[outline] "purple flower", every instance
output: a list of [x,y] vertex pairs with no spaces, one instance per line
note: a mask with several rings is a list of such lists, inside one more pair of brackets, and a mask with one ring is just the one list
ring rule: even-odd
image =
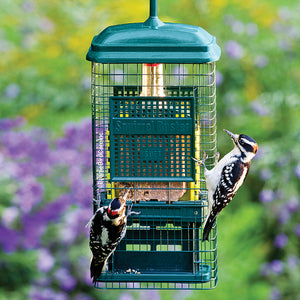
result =
[[65,125],[64,128],[64,137],[56,141],[57,150],[60,152],[61,150],[66,149],[71,150],[77,153],[78,152],[74,150],[83,150],[83,147],[87,147],[90,148],[91,146],[91,122],[90,118],[87,118],[82,120],[79,124],[74,122],[70,122]]
[[24,132],[20,132],[8,131],[3,133],[2,137],[2,141],[5,146],[5,154],[10,157],[14,159],[23,159],[27,157],[27,154],[32,146],[32,139],[29,135]]
[[296,166],[294,170],[295,175],[299,178],[300,178],[300,164]]
[[300,236],[300,224],[297,224],[294,229],[294,231],[299,238]]
[[269,264],[267,263],[263,263],[265,264],[262,264],[260,268],[260,272],[263,277],[267,277],[269,275],[270,271]]
[[134,300],[134,297],[130,294],[126,292],[124,293],[122,293],[118,299],[119,300]]
[[18,84],[12,83],[13,84],[9,84],[6,88],[4,93],[5,97],[9,98],[10,99],[14,99],[18,97],[20,92],[20,86]]
[[270,298],[268,299],[273,300],[278,300],[282,299],[282,298],[280,290],[276,287],[272,287],[271,291],[270,292]]
[[33,12],[35,8],[35,4],[34,1],[25,1],[22,3],[22,7],[24,11],[28,13]]
[[270,114],[270,109],[267,107],[263,105],[257,100],[250,102],[250,106],[254,112],[261,116],[266,116]]
[[19,240],[20,236],[18,232],[14,230],[6,228],[1,225],[0,226],[0,243],[4,252],[9,253],[14,252],[17,248],[19,244]]
[[24,215],[21,221],[22,221],[23,226],[22,237],[22,247],[25,249],[32,249],[36,248],[40,245],[41,241],[41,238],[46,229],[46,223],[44,219],[41,219],[39,215]]
[[299,198],[298,196],[292,196],[288,201],[288,202],[286,206],[287,210],[292,213],[296,212],[300,209],[300,205]]
[[41,287],[32,286],[29,292],[29,295],[28,295],[31,300],[68,300],[69,298],[67,294],[62,292],[55,292],[53,289],[49,288],[39,288]]
[[245,28],[244,24],[240,21],[238,20],[234,20],[231,25],[231,29],[234,33],[239,34],[243,33],[245,29]]
[[228,115],[238,116],[242,114],[243,113],[243,109],[240,107],[236,106],[232,106],[227,109]]
[[282,234],[279,234],[275,237],[274,242],[274,246],[277,248],[282,248],[287,244],[288,240],[288,238],[286,234],[280,233]]
[[226,42],[225,46],[225,50],[228,56],[234,59],[241,59],[244,55],[244,50],[242,46],[238,43],[236,41],[230,40]]
[[286,31],[287,36],[293,39],[297,39],[295,40],[299,39],[300,35],[300,31],[298,27],[294,26],[289,26]]
[[14,221],[16,220],[20,213],[18,208],[12,206],[4,209],[2,213],[2,222],[6,227],[10,228]]
[[262,170],[261,170],[260,174],[260,178],[265,181],[266,181],[272,177],[272,171],[269,169],[264,169]]
[[222,84],[223,82],[223,75],[218,71],[216,71],[216,86],[218,86]]
[[290,212],[285,208],[287,207],[282,207],[278,212],[277,214],[278,220],[280,224],[286,224],[290,219]]
[[44,194],[44,186],[36,181],[35,178],[28,178],[27,180],[26,178],[17,192],[13,200],[13,202],[19,205],[22,212],[27,213],[31,211],[34,206],[41,202]]
[[290,50],[292,46],[290,41],[288,39],[284,38],[282,39],[280,39],[278,43],[279,48],[283,50],[284,51],[288,51]]
[[93,298],[88,295],[81,293],[79,294],[78,294],[72,299],[77,300],[93,300]]
[[7,131],[17,127],[19,127],[25,124],[25,119],[22,117],[17,117],[13,119],[8,118],[4,118],[0,120],[0,130]]
[[86,267],[86,271],[83,273],[84,277],[83,280],[84,278],[84,283],[88,286],[93,286],[93,284],[91,280],[90,273],[90,272]]
[[249,36],[253,36],[257,34],[258,32],[258,28],[257,24],[253,23],[248,23],[246,26],[246,31]]
[[62,194],[62,195],[58,197],[55,201],[47,203],[42,209],[35,213],[35,217],[42,222],[46,222],[44,223],[57,221],[61,216],[69,207],[72,201],[72,196],[67,194]]
[[68,245],[73,243],[73,242],[80,234],[84,233],[88,234],[88,230],[84,231],[85,227],[85,226],[88,222],[91,216],[90,208],[79,208],[74,210],[70,211],[64,216],[65,224],[60,230],[60,235],[61,239],[64,243]]
[[174,300],[182,300],[186,298],[187,297],[189,297],[192,293],[192,291],[190,290],[184,290],[185,286],[184,288],[184,283],[181,287],[182,289],[177,291],[174,296]]
[[282,261],[277,259],[273,260],[269,265],[269,268],[271,272],[277,275],[280,275],[283,271],[283,266],[284,268]]
[[281,20],[285,21],[289,21],[291,18],[291,12],[289,8],[285,6],[282,6],[278,8],[278,16],[279,16]]
[[140,299],[147,300],[160,300],[161,298],[159,292],[156,290],[145,290],[140,293]]
[[265,189],[261,191],[259,195],[260,201],[263,203],[267,203],[272,202],[275,198],[275,194],[272,190],[268,189]]
[[43,31],[47,33],[52,33],[54,30],[55,25],[54,24],[52,20],[46,17],[43,17],[39,19],[39,28]]
[[64,268],[60,268],[56,270],[54,274],[54,278],[56,279],[60,286],[64,291],[68,292],[72,291],[75,287],[77,283],[75,278],[71,275],[68,269]]
[[297,268],[297,267],[299,263],[299,258],[295,255],[290,255],[287,259],[287,264],[290,269],[294,269]]
[[38,257],[37,266],[39,271],[44,272],[49,272],[53,267],[55,263],[55,260],[48,249],[39,249],[38,252]]
[[73,229],[75,228],[71,228],[66,226],[61,226],[59,230],[59,235],[61,240],[64,244],[65,245],[72,245],[75,240],[77,237],[78,236],[76,230]]
[[264,55],[259,55],[255,57],[254,61],[254,65],[259,68],[263,68],[268,65],[269,61],[268,57]]

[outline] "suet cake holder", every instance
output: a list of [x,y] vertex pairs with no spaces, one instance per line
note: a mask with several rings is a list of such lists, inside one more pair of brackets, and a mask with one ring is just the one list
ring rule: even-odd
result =
[[145,22],[110,26],[94,37],[86,57],[92,64],[92,121],[93,143],[93,178],[94,198],[101,201],[101,206],[108,205],[112,198],[124,194],[127,189],[131,188],[128,204],[134,203],[133,209],[142,213],[128,217],[127,233],[108,262],[108,268],[96,281],[96,288],[165,289],[211,289],[217,285],[217,275],[216,226],[212,229],[208,243],[201,241],[202,227],[207,207],[207,193],[202,167],[195,164],[191,157],[200,159],[204,151],[210,156],[206,166],[212,165],[216,149],[216,110],[215,63],[219,58],[221,53],[214,37],[198,26],[162,22],[157,15],[157,0],[150,0],[150,16]]

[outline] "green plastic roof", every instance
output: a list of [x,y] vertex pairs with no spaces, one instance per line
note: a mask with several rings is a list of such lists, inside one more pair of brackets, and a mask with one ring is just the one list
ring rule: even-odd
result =
[[184,24],[168,23],[164,23],[156,16],[151,16],[143,23],[134,23],[110,26],[94,37],[90,48],[87,54],[86,59],[93,62],[108,63],[201,63],[217,61],[220,57],[221,51],[219,47],[216,43],[216,38],[200,27]]

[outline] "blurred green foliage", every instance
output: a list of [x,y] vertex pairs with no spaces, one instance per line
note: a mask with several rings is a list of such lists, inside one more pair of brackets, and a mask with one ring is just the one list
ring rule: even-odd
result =
[[[299,275],[300,223],[299,213],[300,145],[300,28],[299,20],[300,0],[264,0],[239,1],[235,0],[159,0],[159,16],[164,21],[192,24],[202,27],[215,36],[223,54],[217,66],[218,151],[223,155],[233,146],[221,129],[225,128],[237,133],[244,133],[253,137],[259,144],[259,151],[246,182],[228,208],[219,216],[218,223],[219,284],[215,290],[180,293],[170,291],[162,291],[156,295],[157,299],[233,299],[246,300],[250,299],[291,300],[300,299]],[[77,121],[90,114],[89,86],[90,64],[84,59],[93,37],[106,27],[113,24],[144,21],[148,14],[148,0],[90,0],[66,1],[2,0],[0,6],[0,77],[0,118],[24,116],[29,124],[48,128],[60,136],[62,125],[67,121]],[[38,275],[35,265],[35,252],[8,254],[1,253],[0,299],[15,299],[26,298],[31,281]],[[100,299],[147,299],[146,295],[139,291],[132,292],[110,291],[90,291],[91,287],[81,287],[84,293]],[[70,255],[74,265],[82,248],[73,248]],[[0,191],[1,201],[9,202],[9,193],[5,189]]]

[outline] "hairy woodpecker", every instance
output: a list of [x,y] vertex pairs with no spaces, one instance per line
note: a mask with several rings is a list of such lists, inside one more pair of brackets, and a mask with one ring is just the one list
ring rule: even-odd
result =
[[250,167],[251,161],[257,152],[258,146],[255,140],[248,136],[243,134],[234,134],[227,130],[223,130],[232,138],[234,145],[234,149],[227,154],[218,162],[219,154],[216,154],[215,166],[210,170],[207,169],[205,165],[205,161],[207,157],[206,153],[201,161],[193,159],[204,166],[204,173],[206,180],[206,184],[208,192],[208,213],[204,225],[203,236],[202,241],[208,240],[209,235],[217,216],[221,211],[221,210],[227,206],[243,183],[248,173]]
[[126,231],[127,217],[132,214],[138,214],[138,212],[131,212],[132,204],[128,209],[127,214],[125,214],[126,206],[126,199],[129,193],[130,189],[125,193],[124,197],[114,198],[108,206],[99,207],[89,222],[90,228],[90,240],[89,245],[92,253],[92,257],[90,267],[90,274],[94,284],[105,268],[107,260],[114,251],[119,243],[125,235]]

